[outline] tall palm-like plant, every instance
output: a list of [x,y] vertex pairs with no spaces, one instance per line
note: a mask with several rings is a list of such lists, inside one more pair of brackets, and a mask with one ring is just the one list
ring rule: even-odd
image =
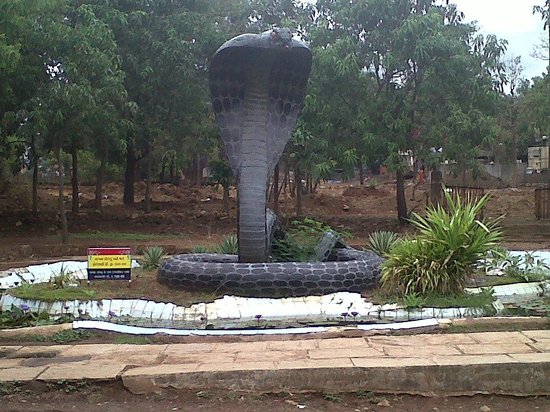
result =
[[440,206],[430,208],[425,217],[415,213],[411,223],[418,229],[419,233],[415,238],[405,239],[391,250],[382,269],[381,282],[385,288],[403,295],[415,293],[422,294],[433,292],[444,294],[460,293],[463,289],[466,277],[473,269],[476,262],[485,256],[487,252],[496,246],[502,237],[502,233],[498,227],[499,219],[483,221],[478,217],[489,199],[488,194],[477,201],[467,199],[464,203],[458,196],[454,198],[446,192],[448,211]]

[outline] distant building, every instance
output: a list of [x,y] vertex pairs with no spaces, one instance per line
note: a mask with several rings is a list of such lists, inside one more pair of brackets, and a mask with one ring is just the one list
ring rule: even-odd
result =
[[549,149],[548,145],[543,147],[528,147],[528,171],[530,171],[538,173],[549,168]]

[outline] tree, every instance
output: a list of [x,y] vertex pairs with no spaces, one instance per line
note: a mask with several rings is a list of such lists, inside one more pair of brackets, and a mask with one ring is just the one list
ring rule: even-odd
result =
[[[24,155],[28,145],[36,136],[19,134],[22,125],[26,124],[25,114],[26,104],[35,94],[47,76],[43,68],[42,50],[43,38],[36,28],[49,21],[56,13],[65,0],[46,0],[39,2],[29,2],[21,0],[0,1],[0,179],[5,178],[8,170],[15,172],[19,171],[21,164],[20,160]],[[37,161],[36,152],[33,152],[33,159]],[[32,207],[36,209],[36,201]]]
[[145,210],[150,211],[150,193],[153,163],[156,149],[168,142],[171,147],[179,151],[183,146],[192,147],[196,141],[194,124],[209,121],[206,74],[207,60],[222,41],[222,36],[211,23],[208,16],[209,6],[206,2],[188,1],[174,2],[162,0],[146,1],[133,1],[117,0],[101,1],[97,0],[91,2],[115,33],[125,75],[125,86],[136,109],[135,114],[131,119],[135,126],[126,138],[126,165],[124,199],[125,204],[134,204],[134,186],[136,163],[142,157],[146,162],[147,186],[145,200]]
[[[548,62],[548,71],[550,74],[550,0],[546,0],[544,6],[537,5],[533,7],[533,14],[540,14],[541,18],[544,22],[543,24],[544,30],[548,30],[548,41],[545,46],[548,48],[548,56],[547,54]],[[544,46],[544,41],[543,44]]]
[[58,168],[59,196],[59,212],[61,223],[62,243],[68,242],[68,231],[64,200],[64,171],[62,159],[62,151],[65,145],[74,139],[73,147],[78,145],[79,140],[89,132],[98,112],[102,111],[110,96],[124,94],[122,83],[123,76],[119,69],[115,43],[111,32],[88,5],[64,6],[55,17],[42,26],[43,46],[43,63],[46,68],[46,79],[38,91],[36,96],[31,99],[29,115],[35,129],[40,132],[45,141],[45,145],[54,153]]

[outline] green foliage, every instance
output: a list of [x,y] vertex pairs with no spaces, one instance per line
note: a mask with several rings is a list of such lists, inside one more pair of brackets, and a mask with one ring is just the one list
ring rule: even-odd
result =
[[490,261],[489,263],[497,268],[503,269],[505,275],[519,281],[525,282],[538,281],[550,278],[550,266],[546,263],[544,259],[537,259],[532,252],[527,252],[523,255],[519,256],[513,256],[508,253],[496,260],[496,262]]
[[375,231],[369,236],[367,244],[367,248],[381,256],[387,255],[390,251],[399,241],[399,237],[396,233],[387,231]]
[[0,328],[14,328],[35,326],[57,324],[65,323],[74,320],[73,316],[69,314],[64,315],[52,320],[47,312],[34,312],[29,309],[27,305],[24,304],[19,307],[12,305],[10,309],[5,311],[0,312]]
[[307,262],[313,252],[314,248],[309,245],[305,246],[295,239],[294,237],[287,235],[288,236],[282,239],[275,239],[272,246],[271,255],[271,260],[275,262]]
[[73,274],[69,272],[67,268],[62,265],[58,273],[52,275],[49,282],[51,286],[55,289],[65,289],[69,285],[75,282],[75,278]]
[[21,392],[22,390],[20,386],[21,384],[18,382],[0,382],[0,396],[3,396],[16,394]]
[[[285,239],[276,239],[273,244],[271,257],[274,262],[287,262],[291,261],[304,262],[310,261],[314,255],[315,248],[324,233],[332,230],[329,226],[322,222],[311,218],[305,218],[302,220],[297,220],[293,221]],[[348,236],[348,232],[343,235],[338,233],[337,236]]]
[[227,236],[226,236],[220,245],[218,245],[217,249],[217,253],[224,254],[229,254],[236,255],[240,252],[239,251],[238,239],[236,235],[231,234]]
[[412,293],[412,294],[405,295],[402,299],[402,303],[405,308],[417,308],[425,306],[426,298],[423,297],[416,293]]
[[[48,383],[47,387],[52,390],[61,391],[67,394],[72,393],[78,392],[89,388],[89,383],[85,381],[73,381],[59,380],[59,381]],[[64,342],[59,342],[62,343]]]
[[374,301],[379,304],[395,303],[400,305],[407,309],[422,308],[470,308],[474,309],[479,308],[489,308],[495,300],[493,288],[489,287],[483,287],[480,293],[470,293],[448,294],[428,293],[424,295],[413,293],[403,296],[388,294],[382,291],[375,296]]
[[16,288],[10,289],[10,294],[21,299],[34,300],[38,300],[47,302],[78,300],[93,300],[96,296],[96,291],[86,288],[76,287],[57,289],[50,284],[35,284],[33,285],[23,285]]
[[33,312],[24,307],[22,308],[12,305],[10,310],[0,312],[0,328],[9,328],[26,327],[49,323],[50,319],[47,312]]
[[233,174],[230,166],[227,161],[221,160],[214,160],[209,162],[211,174],[209,181],[210,184],[218,184],[224,187],[228,187],[231,185],[233,178]]
[[330,402],[336,402],[334,403],[340,402],[342,401],[342,397],[340,395],[331,393],[324,393],[323,395],[323,399]]
[[429,208],[425,217],[415,214],[412,223],[420,232],[416,237],[399,242],[390,252],[387,259],[382,266],[381,281],[384,288],[401,296],[417,293],[423,296],[430,293],[446,295],[462,293],[466,277],[473,271],[475,264],[493,248],[501,238],[501,233],[497,226],[499,219],[483,222],[477,218],[489,198],[488,194],[476,202],[462,203],[459,197],[455,199],[445,192],[449,210],[448,212],[440,206]]
[[114,337],[112,341],[113,344],[135,344],[137,345],[150,344],[152,343],[150,339],[144,336],[126,335],[119,335],[115,337]]
[[53,342],[62,344],[65,343],[75,342],[88,339],[91,335],[90,331],[69,329],[54,333],[51,338]]
[[[78,151],[79,172],[80,182],[87,184],[92,184],[96,182],[97,172],[100,166],[100,161],[92,151],[86,150]],[[124,175],[124,170],[121,164],[110,163],[105,166],[104,178],[106,182],[113,181],[121,181]]]
[[191,253],[195,253],[198,254],[203,253],[207,253],[208,251],[206,247],[199,245],[193,248]]
[[157,246],[152,246],[154,247],[149,247],[143,251],[143,255],[140,261],[142,268],[148,270],[153,270],[159,268],[165,255],[165,249],[161,247]]

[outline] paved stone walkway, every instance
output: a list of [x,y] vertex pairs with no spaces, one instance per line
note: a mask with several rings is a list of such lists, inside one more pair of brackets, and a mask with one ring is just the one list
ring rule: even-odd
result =
[[495,332],[452,334],[428,334],[405,336],[370,336],[350,338],[320,338],[292,340],[255,341],[232,343],[206,343],[135,345],[94,344],[51,346],[0,346],[0,382],[15,381],[122,380],[125,386],[134,393],[148,393],[159,392],[166,388],[251,390],[269,392],[310,390],[319,391],[349,391],[364,390],[399,393],[446,394],[496,393],[528,395],[550,394],[550,329],[519,332]]

